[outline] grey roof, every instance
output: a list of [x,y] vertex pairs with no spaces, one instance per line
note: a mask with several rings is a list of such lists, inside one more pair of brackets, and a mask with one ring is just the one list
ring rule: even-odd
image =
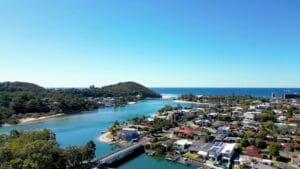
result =
[[273,169],[271,166],[259,163],[257,165],[256,163],[253,167],[253,169]]

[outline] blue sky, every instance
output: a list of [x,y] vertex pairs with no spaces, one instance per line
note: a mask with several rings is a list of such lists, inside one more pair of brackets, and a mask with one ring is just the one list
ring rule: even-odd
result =
[[53,0],[49,1],[31,0],[0,0],[0,81],[22,81],[33,82],[46,87],[84,87],[94,84],[98,86],[124,81],[136,81],[148,86],[191,87],[300,87],[300,1],[296,0],[226,0],[190,0],[186,1],[178,0],[153,0],[149,1],[139,0]]

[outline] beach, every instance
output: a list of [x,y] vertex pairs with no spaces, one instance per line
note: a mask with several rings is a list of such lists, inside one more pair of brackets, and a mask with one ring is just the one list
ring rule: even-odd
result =
[[60,114],[50,115],[49,116],[35,117],[22,118],[18,120],[20,122],[17,124],[26,124],[35,122],[51,118],[62,116],[65,114],[61,113]]
[[184,103],[193,104],[197,104],[204,105],[209,103],[203,103],[190,101],[180,100],[173,100],[174,102],[179,103]]
[[113,141],[113,137],[110,132],[105,132],[105,133],[99,136],[98,139],[99,141],[107,143],[112,143]]

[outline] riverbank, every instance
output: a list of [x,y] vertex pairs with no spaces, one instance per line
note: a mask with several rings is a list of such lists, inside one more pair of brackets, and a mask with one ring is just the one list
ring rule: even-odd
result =
[[59,117],[64,115],[63,113],[59,113],[59,114],[50,115],[38,117],[27,117],[18,119],[18,123],[17,124],[13,124],[5,123],[1,126],[3,127],[6,127],[18,125],[24,124],[28,124],[33,123],[44,120],[52,118]]
[[51,118],[63,116],[64,114],[62,113],[58,113],[60,114],[48,115],[49,116],[34,117],[22,118],[18,120],[19,123],[17,124],[26,124],[35,122]]
[[209,103],[203,103],[190,101],[180,100],[176,99],[178,100],[172,100],[177,103],[181,103],[194,104],[205,105]]
[[105,132],[105,133],[99,136],[98,139],[99,141],[111,144],[112,142],[113,144],[113,137],[111,133],[109,132]]

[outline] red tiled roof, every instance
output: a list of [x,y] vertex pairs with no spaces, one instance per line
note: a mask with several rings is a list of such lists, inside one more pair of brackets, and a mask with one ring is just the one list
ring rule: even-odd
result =
[[256,146],[252,145],[247,147],[246,148],[247,151],[251,151],[255,150],[259,151],[259,150]]
[[248,152],[245,154],[251,157],[262,158],[264,157],[260,154],[258,153],[256,153]]
[[175,131],[178,133],[182,133],[188,135],[192,133],[192,132],[196,130],[194,129],[193,129],[186,128],[182,129]]
[[288,118],[288,121],[291,122],[300,122],[300,118]]

